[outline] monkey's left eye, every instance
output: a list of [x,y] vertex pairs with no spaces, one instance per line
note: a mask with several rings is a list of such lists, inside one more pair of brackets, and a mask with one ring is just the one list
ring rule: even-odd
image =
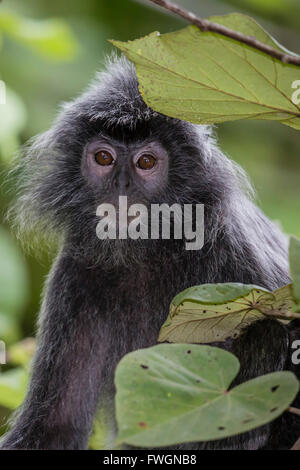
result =
[[153,156],[149,154],[144,154],[146,155],[142,155],[138,160],[136,164],[137,167],[143,170],[149,170],[153,168],[156,162],[156,160]]
[[113,164],[114,160],[113,156],[107,151],[100,151],[95,154],[95,160],[99,165],[106,166]]

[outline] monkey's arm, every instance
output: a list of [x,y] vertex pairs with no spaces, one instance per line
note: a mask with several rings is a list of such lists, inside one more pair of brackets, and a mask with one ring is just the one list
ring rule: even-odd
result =
[[93,301],[93,288],[89,272],[67,257],[60,256],[52,271],[48,284],[45,300],[41,312],[37,351],[34,361],[32,375],[28,393],[11,430],[4,438],[0,445],[2,449],[20,448],[25,449],[81,449],[86,447],[97,403],[105,354],[105,344],[101,343],[103,336],[100,325],[99,308]]

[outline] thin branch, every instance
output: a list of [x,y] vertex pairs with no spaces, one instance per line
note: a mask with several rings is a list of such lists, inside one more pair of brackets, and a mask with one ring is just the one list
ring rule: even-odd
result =
[[258,305],[254,304],[253,303],[253,307],[265,315],[287,320],[300,319],[300,313],[285,311],[266,309]]
[[300,416],[300,410],[299,408],[291,407],[290,407],[286,410],[288,411],[299,416]]
[[300,437],[295,443],[291,449],[292,450],[300,450]]
[[[299,416],[300,416],[300,409],[294,407],[290,407],[286,410],[288,411]],[[294,444],[291,449],[292,450],[300,450],[300,436],[297,441]]]
[[180,16],[198,27],[203,32],[208,32],[206,31],[214,32],[233,39],[248,45],[269,55],[279,60],[284,63],[288,63],[300,66],[300,56],[285,53],[259,41],[254,37],[245,35],[239,32],[230,29],[224,26],[198,17],[193,13],[186,10],[166,0],[149,0],[152,2]]

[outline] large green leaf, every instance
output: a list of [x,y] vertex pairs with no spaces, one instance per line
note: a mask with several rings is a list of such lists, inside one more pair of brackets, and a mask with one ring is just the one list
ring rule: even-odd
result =
[[290,239],[289,251],[290,267],[291,275],[293,282],[293,292],[296,300],[299,305],[298,306],[300,309],[300,240],[293,236]]
[[[166,115],[196,123],[205,124],[241,119],[264,119],[277,120],[292,127],[300,129],[300,107],[292,102],[292,83],[299,78],[299,67],[283,63],[251,47],[219,34],[208,32],[202,32],[195,26],[190,26],[180,31],[161,35],[155,32],[143,38],[128,42],[112,41],[112,43],[122,50],[135,64],[141,93],[149,107]],[[230,15],[208,18],[213,21],[256,38],[264,43],[281,50],[285,49],[276,42],[250,17],[235,13]]]
[[176,296],[171,303],[169,316],[161,329],[158,340],[178,343],[209,343],[217,341],[224,341],[228,338],[237,337],[244,328],[253,322],[262,319],[267,314],[277,312],[278,316],[284,318],[285,314],[291,311],[295,304],[291,286],[289,285],[272,292],[256,286],[236,283],[225,283],[223,284],[206,284],[189,288]]
[[188,288],[176,295],[172,301],[172,304],[176,307],[180,306],[184,302],[191,301],[206,304],[223,304],[226,302],[233,301],[248,295],[251,291],[256,289],[265,292],[269,292],[268,290],[252,284],[232,283],[217,283],[213,284],[205,284]]
[[237,358],[229,352],[208,346],[188,345],[179,344],[175,345],[164,344],[130,353],[121,360],[117,368],[115,381],[117,389],[116,400],[116,414],[119,428],[118,441],[141,447],[166,446],[183,442],[215,440],[244,432],[262,425],[276,418],[286,409],[296,396],[299,386],[297,379],[291,372],[277,372],[260,377],[244,383],[230,390],[227,389],[239,371],[239,363]]

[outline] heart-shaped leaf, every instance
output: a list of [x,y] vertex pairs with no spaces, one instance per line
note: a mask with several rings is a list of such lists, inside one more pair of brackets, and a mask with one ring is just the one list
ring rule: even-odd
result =
[[230,337],[236,338],[243,328],[269,314],[284,319],[290,312],[295,304],[290,284],[273,292],[253,285],[245,285],[237,283],[226,283],[222,284],[206,284],[189,288],[177,295],[171,303],[169,316],[160,331],[158,342],[191,343],[209,343],[217,341],[224,341]]
[[[295,91],[292,87],[299,77],[299,68],[295,65],[285,64],[254,48],[225,36],[210,32],[202,32],[195,26],[190,26],[182,30],[162,35],[155,32],[143,38],[128,42],[112,41],[135,64],[141,93],[148,106],[156,111],[166,115],[199,124],[207,124],[240,119],[265,119],[276,120],[300,130],[300,106],[292,98]],[[255,38],[264,43],[280,50],[284,50],[261,26],[248,16],[235,13],[208,19]]]
[[241,433],[262,425],[276,418],[286,409],[296,396],[299,386],[296,377],[290,372],[277,372],[257,378],[228,390],[229,386],[239,371],[239,362],[235,356],[224,350],[207,346],[177,344],[177,345],[164,344],[133,352],[125,356],[117,366],[115,382],[117,387],[116,402],[116,413],[119,431],[117,441],[141,447],[160,447],[185,442],[214,440]]

